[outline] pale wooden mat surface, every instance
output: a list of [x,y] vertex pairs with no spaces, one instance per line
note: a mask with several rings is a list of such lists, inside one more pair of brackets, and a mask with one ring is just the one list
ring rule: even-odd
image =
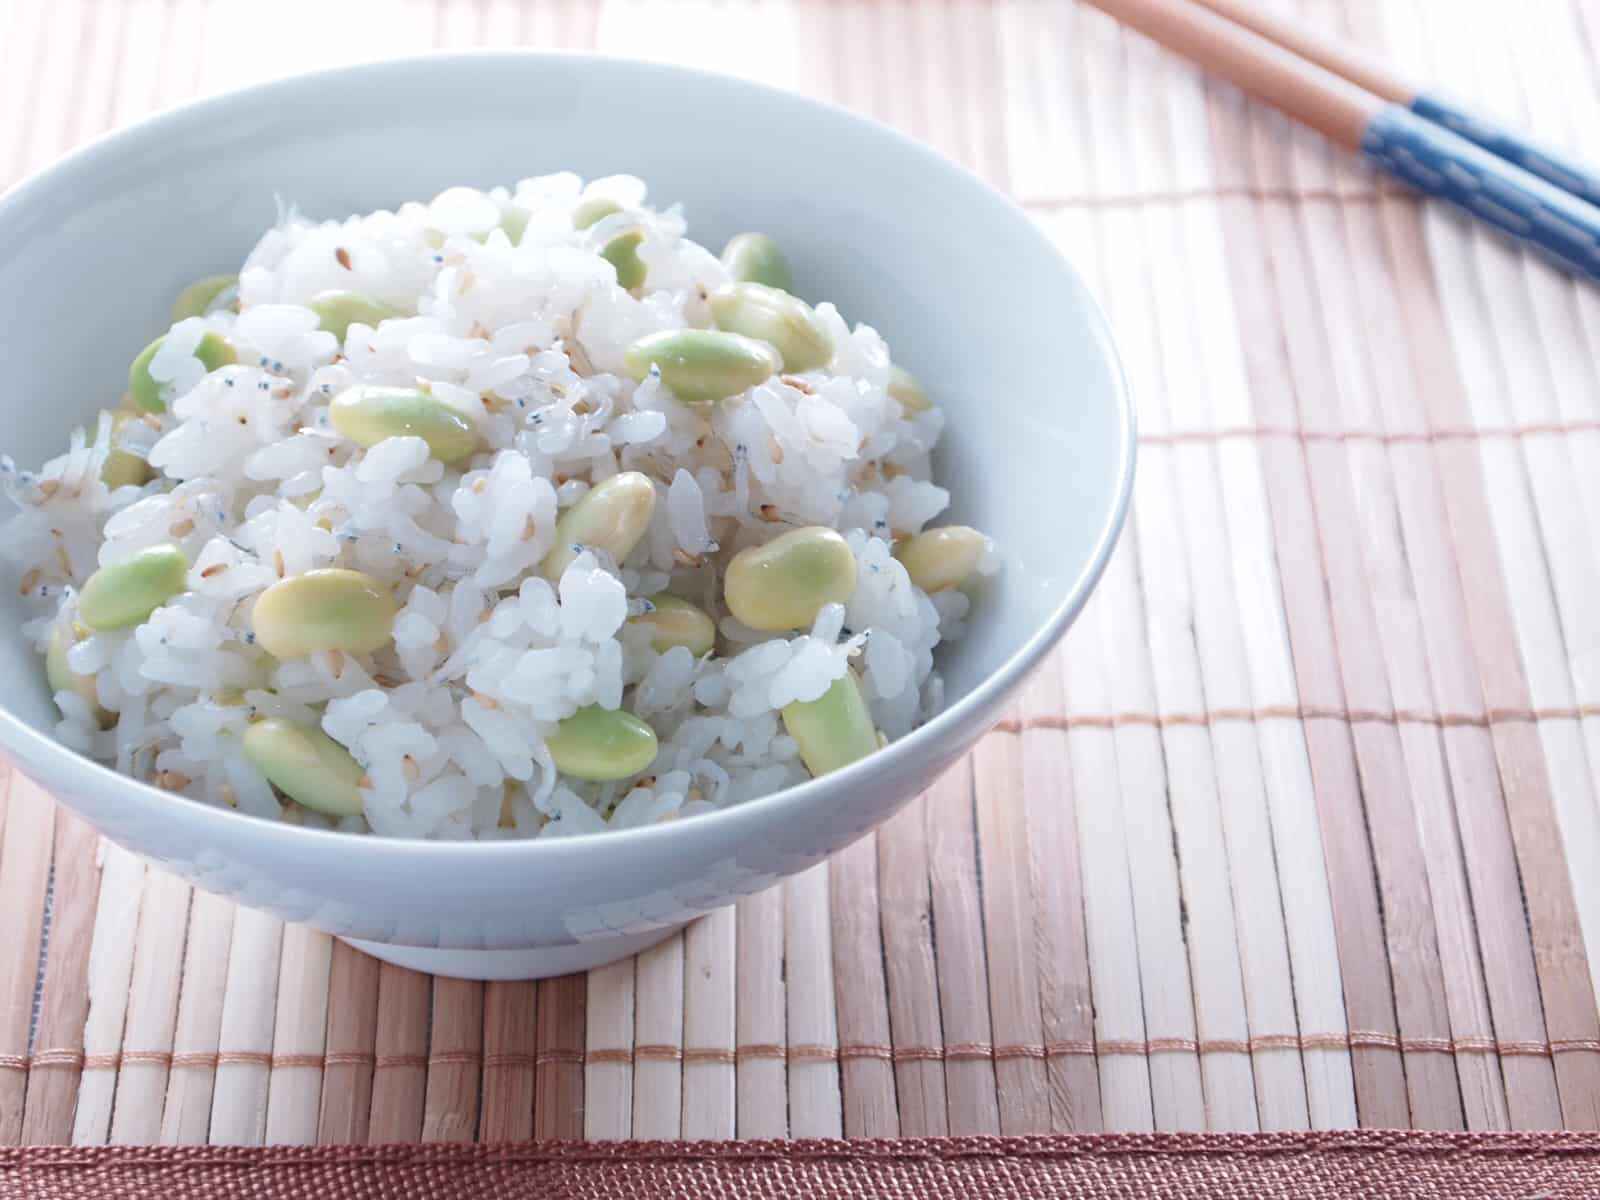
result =
[[[0,0],[0,183],[22,177],[86,137],[184,99],[304,67],[446,45],[593,46],[747,74],[878,115],[962,161],[1025,204],[1089,277],[1116,324],[1140,408],[1143,454],[1130,527],[1097,598],[1006,725],[901,818],[831,862],[614,968],[536,985],[438,981],[377,964],[320,934],[234,908],[111,849],[15,777],[0,814],[0,1142],[218,1142],[929,1134],[1003,1131],[1388,1127],[1586,1129],[1600,1125],[1600,870],[1600,290],[1575,285],[1439,208],[1394,193],[1324,146],[1068,0],[546,2],[389,0]],[[1600,159],[1597,0],[1281,0],[1549,139]]]

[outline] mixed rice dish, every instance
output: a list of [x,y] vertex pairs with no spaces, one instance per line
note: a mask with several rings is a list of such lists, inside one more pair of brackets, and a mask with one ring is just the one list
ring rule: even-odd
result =
[[965,526],[931,526],[950,503],[929,465],[945,419],[873,329],[798,299],[782,251],[763,234],[740,234],[719,257],[689,238],[679,209],[649,209],[641,181],[621,175],[588,183],[564,172],[489,191],[452,187],[429,202],[318,224],[287,211],[233,275],[200,280],[177,297],[171,327],[133,361],[127,394],[37,473],[0,459],[3,484],[19,510],[2,535],[61,716],[55,732],[66,745],[179,795],[263,817],[388,836],[491,839],[582,834],[682,818],[767,794],[848,764],[909,731],[943,703],[934,647],[961,634],[972,580],[999,566],[990,540]]

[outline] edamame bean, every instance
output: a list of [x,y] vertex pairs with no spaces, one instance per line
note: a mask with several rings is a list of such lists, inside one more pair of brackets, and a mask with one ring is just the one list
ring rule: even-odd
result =
[[773,239],[765,234],[750,232],[737,235],[729,240],[720,258],[734,282],[751,282],[788,292],[793,292],[792,274],[788,262]]
[[500,227],[507,235],[510,241],[514,246],[519,244],[525,232],[530,219],[530,214],[528,210],[513,204],[503,212]]
[[625,353],[625,365],[632,378],[644,380],[653,366],[660,369],[662,381],[678,400],[691,404],[710,404],[740,393],[778,373],[783,363],[775,348],[740,334],[713,330],[684,329],[663,331],[645,336],[632,344]]
[[546,738],[546,745],[559,770],[565,774],[588,781],[613,781],[635,775],[645,770],[655,758],[658,750],[658,739],[650,725],[626,710],[609,710],[592,704],[560,722],[556,730]]
[[252,624],[257,644],[278,659],[296,658],[323,651],[339,650],[357,654],[373,652],[390,641],[398,607],[388,587],[362,572],[338,568],[323,568],[282,579],[259,595],[252,614]]
[[195,281],[181,291],[174,302],[171,315],[173,325],[187,318],[203,316],[224,292],[238,285],[238,276],[234,274],[223,274],[204,277]]
[[975,529],[963,526],[949,526],[926,531],[909,538],[895,548],[894,555],[905,567],[913,583],[925,592],[933,593],[960,586],[973,572],[987,545],[987,538]]
[[[134,360],[129,370],[129,390],[135,404],[140,410],[148,412],[163,412],[167,406],[162,394],[163,385],[151,377],[149,365],[166,339],[164,334],[149,344]],[[194,352],[208,372],[237,361],[237,355],[231,344],[219,334],[208,330]]]
[[594,486],[558,519],[556,530],[556,543],[541,564],[541,573],[555,582],[584,548],[603,550],[617,563],[621,563],[635,547],[649,527],[656,500],[654,485],[640,472],[625,472],[609,478]]
[[[107,487],[113,490],[125,486],[139,486],[149,481],[154,473],[145,459],[134,453],[113,447],[107,454],[101,469],[101,478]],[[112,434],[114,443],[116,435],[136,414],[123,410],[112,413]]]
[[782,709],[782,719],[786,731],[798,744],[802,760],[813,777],[820,777],[867,756],[880,747],[869,710],[854,674],[847,671],[818,700],[792,703]]
[[79,616],[84,624],[96,632],[137,626],[169,599],[185,590],[188,563],[182,551],[174,544],[162,544],[146,548],[121,561],[100,567],[85,582],[79,601]]
[[317,728],[271,717],[250,725],[240,741],[245,757],[282,793],[306,808],[335,817],[360,815],[363,811],[362,783],[366,772],[347,749]]
[[646,279],[648,268],[637,252],[644,239],[643,230],[629,229],[613,237],[600,252],[601,256],[614,266],[619,286],[630,291],[642,285]]
[[906,414],[911,415],[923,412],[931,408],[932,404],[918,379],[909,371],[899,365],[891,365],[887,393],[898,402]]
[[611,198],[597,195],[582,200],[573,211],[573,227],[578,230],[585,230],[606,217],[622,212],[622,206]]
[[763,545],[741,550],[729,563],[724,580],[725,601],[736,619],[753,629],[775,632],[810,626],[825,603],[847,603],[856,588],[857,561],[844,538],[833,529],[821,526],[798,529],[784,534]]
[[390,305],[358,292],[338,290],[330,290],[318,294],[308,305],[318,315],[321,329],[333,333],[341,344],[345,341],[350,324],[357,323],[375,327],[384,320],[402,316],[401,311]]
[[629,624],[647,626],[651,632],[651,645],[658,653],[683,645],[698,659],[713,649],[717,629],[711,617],[698,607],[688,601],[666,593],[661,593],[649,598],[650,611],[629,619]]
[[824,366],[834,358],[831,340],[810,306],[784,291],[757,283],[731,283],[717,289],[709,300],[715,321],[720,329],[769,343],[780,353],[785,371],[800,372]]
[[417,388],[370,385],[355,385],[340,392],[331,403],[329,413],[332,424],[339,433],[364,447],[371,447],[390,437],[413,436],[423,438],[433,456],[446,464],[453,464],[470,456],[478,446],[477,431],[470,419],[430,393]]
[[72,693],[84,700],[103,729],[111,723],[112,715],[99,705],[95,677],[74,672],[68,664],[67,653],[78,639],[73,629],[68,625],[58,622],[52,629],[46,653],[46,676],[53,695],[63,691]]

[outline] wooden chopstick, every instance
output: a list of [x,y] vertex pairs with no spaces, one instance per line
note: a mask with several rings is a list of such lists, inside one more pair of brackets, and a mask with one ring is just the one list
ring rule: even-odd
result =
[[1495,155],[1592,204],[1600,204],[1600,171],[1468,108],[1443,93],[1420,87],[1379,59],[1294,20],[1282,17],[1246,0],[1190,0],[1199,5],[1391,103],[1399,105],[1471,141]]
[[1385,103],[1379,96],[1216,13],[1182,0],[1088,0],[1101,10],[1349,149],[1359,149],[1364,132]]
[[[1394,101],[1339,72],[1347,70],[1386,90],[1404,86],[1357,55],[1331,51],[1321,40],[1285,22],[1266,19],[1239,0],[1088,0],[1096,7],[1347,148],[1359,150],[1375,165],[1421,191],[1453,203],[1501,231],[1532,246],[1567,270],[1600,282],[1600,207],[1586,199],[1587,169],[1482,121],[1429,93],[1415,92],[1408,103]],[[1301,55],[1296,48],[1314,49],[1322,62]],[[1223,12],[1239,14],[1253,26],[1229,19]]]
[[1240,26],[1392,103],[1410,106],[1418,91],[1387,64],[1342,41],[1323,35],[1300,23],[1241,0],[1189,0]]

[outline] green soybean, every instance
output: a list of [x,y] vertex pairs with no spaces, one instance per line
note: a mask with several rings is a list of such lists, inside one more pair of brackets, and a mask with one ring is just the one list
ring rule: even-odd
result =
[[[164,334],[152,342],[134,359],[129,372],[129,390],[134,404],[145,412],[163,412],[167,406],[162,394],[163,385],[151,377],[149,365],[166,339]],[[209,372],[237,361],[237,355],[231,344],[219,334],[208,330],[194,353]]]
[[790,703],[781,713],[786,732],[798,743],[802,760],[813,777],[820,777],[867,756],[880,747],[868,707],[853,673],[846,672],[816,701]]
[[304,807],[335,817],[356,816],[363,812],[362,784],[366,776],[362,767],[344,747],[317,728],[271,717],[251,725],[240,740],[245,757],[282,793]]
[[[145,459],[134,453],[113,447],[108,453],[102,465],[101,478],[107,487],[113,490],[125,486],[139,486],[149,481],[155,474]],[[131,420],[136,419],[136,414],[122,409],[112,413],[112,433],[114,442],[117,433]]]
[[637,252],[644,239],[643,230],[631,229],[623,232],[610,239],[599,254],[615,268],[619,286],[630,291],[642,285],[647,277],[648,268]]
[[555,582],[584,548],[603,550],[619,565],[628,556],[648,529],[656,502],[655,489],[649,478],[638,472],[623,472],[596,484],[559,518],[556,527],[556,543],[541,564],[541,574]]
[[557,767],[563,773],[587,781],[614,781],[638,774],[646,769],[655,758],[658,750],[657,736],[650,726],[632,713],[592,705],[561,721],[556,730],[546,738],[546,745]]
[[503,212],[500,224],[500,228],[505,231],[510,241],[514,246],[519,244],[525,232],[530,220],[529,210],[513,204]]
[[70,692],[85,700],[102,728],[110,724],[113,716],[100,706],[94,677],[73,672],[67,661],[68,652],[78,639],[70,626],[59,622],[52,629],[46,653],[46,677],[52,693]]
[[606,217],[622,212],[622,206],[614,200],[604,196],[593,196],[580,201],[573,212],[573,227],[578,230],[585,230]]
[[121,561],[101,567],[85,582],[79,600],[79,617],[85,625],[97,632],[137,626],[167,600],[185,590],[188,563],[183,553],[176,545],[162,544],[146,548]]
[[339,568],[323,568],[280,580],[258,596],[252,615],[252,626],[257,644],[278,659],[296,658],[319,652],[337,650],[358,654],[373,652],[390,641],[398,608],[389,588],[362,572]]
[[766,234],[750,232],[739,234],[729,240],[720,258],[734,282],[751,282],[788,292],[793,292],[793,281],[789,264],[774,240]]
[[932,404],[921,384],[911,372],[897,365],[891,365],[887,391],[890,397],[896,400],[907,414],[916,414],[928,410]]
[[822,367],[832,360],[834,351],[830,337],[809,305],[784,291],[757,283],[746,282],[729,284],[717,289],[709,300],[715,321],[720,329],[769,343],[780,353],[785,371],[798,372]]
[[895,548],[894,555],[905,567],[913,583],[928,594],[960,586],[975,569],[987,545],[987,538],[975,529],[963,526],[949,526],[926,531],[905,540]]
[[798,529],[784,534],[763,545],[741,550],[729,563],[724,578],[724,598],[731,613],[745,625],[758,630],[773,632],[809,626],[826,603],[846,603],[855,591],[857,564],[848,544],[836,530],[821,526]]
[[102,466],[101,477],[106,486],[113,490],[126,486],[141,486],[153,477],[153,473],[146,460],[130,452],[113,448],[108,454]]
[[649,598],[651,610],[629,620],[629,624],[648,627],[651,633],[651,645],[659,653],[681,645],[688,648],[697,659],[713,649],[717,628],[711,617],[697,606],[676,596],[661,593]]
[[739,334],[712,330],[686,329],[663,331],[643,337],[631,345],[625,353],[625,365],[631,377],[642,381],[654,366],[660,370],[662,382],[682,403],[710,404],[741,393],[775,375],[782,367],[782,360],[772,346]]
[[173,325],[187,318],[203,316],[222,293],[237,286],[239,277],[235,274],[223,274],[204,277],[192,283],[181,291],[174,302],[171,317]]
[[355,385],[340,392],[332,401],[329,411],[330,421],[339,433],[364,447],[371,447],[390,437],[413,436],[423,438],[433,456],[446,464],[454,464],[468,457],[477,449],[479,442],[477,431],[470,419],[430,393],[417,388],[370,385]]
[[329,290],[318,294],[308,305],[319,317],[320,328],[334,334],[342,344],[346,339],[349,326],[356,323],[374,327],[384,320],[404,316],[399,309],[361,293],[351,291]]

